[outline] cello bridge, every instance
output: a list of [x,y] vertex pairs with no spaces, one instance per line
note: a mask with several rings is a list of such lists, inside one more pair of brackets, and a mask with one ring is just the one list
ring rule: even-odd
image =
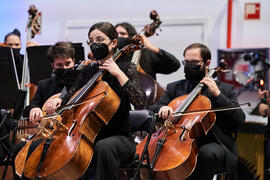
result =
[[164,122],[164,125],[168,132],[175,133],[177,133],[178,132],[174,125],[171,121],[167,120]]

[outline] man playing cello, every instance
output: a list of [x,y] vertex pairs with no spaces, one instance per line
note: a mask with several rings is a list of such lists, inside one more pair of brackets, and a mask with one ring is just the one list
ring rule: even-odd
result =
[[[219,82],[207,77],[206,77],[211,60],[211,53],[207,46],[197,43],[195,43],[190,45],[185,49],[183,54],[185,59],[183,62],[185,75],[185,79],[174,82],[167,85],[166,93],[162,96],[160,100],[149,108],[155,112],[158,112],[159,118],[166,119],[172,115],[173,109],[168,104],[175,98],[191,92],[198,83],[202,83],[205,85],[202,89],[201,94],[209,98],[213,108],[225,107],[234,105],[238,105],[237,97],[231,85]],[[225,171],[231,173],[236,169],[237,163],[237,149],[232,134],[244,123],[245,117],[244,113],[241,108],[236,110],[224,111],[216,112],[216,122],[210,130],[207,135],[201,137],[196,140],[196,143],[199,148],[199,154],[197,158],[197,163],[195,168],[191,175],[188,179],[197,180],[212,180],[214,175],[217,173]]]
[[54,45],[48,49],[48,56],[51,62],[53,70],[53,77],[43,80],[38,83],[38,88],[36,93],[34,97],[29,106],[25,108],[24,113],[24,118],[29,116],[30,122],[36,122],[43,117],[43,113],[41,109],[44,103],[52,96],[56,94],[61,92],[64,87],[67,83],[72,84],[67,78],[71,79],[71,75],[74,71],[75,57],[75,50],[69,42],[58,42]]

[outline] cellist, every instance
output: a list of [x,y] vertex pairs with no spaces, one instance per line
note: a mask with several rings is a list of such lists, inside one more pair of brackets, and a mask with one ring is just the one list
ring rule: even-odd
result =
[[[117,46],[118,40],[118,35],[113,25],[108,22],[100,22],[93,25],[90,29],[88,35],[88,42],[94,57],[96,60],[85,67],[75,83],[63,98],[57,98],[48,102],[48,108],[53,112],[61,105],[65,104],[73,94],[89,80],[99,69],[103,69],[106,72],[102,78],[103,81],[107,82],[120,98],[121,101],[118,109],[109,122],[108,125],[101,129],[95,141],[94,152],[90,167],[95,169],[94,178],[96,180],[102,180],[106,179],[111,180],[118,180],[118,170],[119,172],[121,162],[126,161],[131,158],[132,158],[136,150],[136,146],[131,137],[129,131],[129,117],[130,103],[139,108],[143,107],[145,95],[141,88],[137,78],[136,66],[130,62],[124,61],[126,59],[120,57],[115,63],[112,58]],[[89,179],[89,175],[87,173],[84,175],[85,179]]]
[[50,78],[45,79],[38,82],[38,88],[33,99],[30,103],[30,105],[26,107],[23,113],[23,117],[28,117],[31,122],[35,123],[43,118],[43,113],[41,109],[44,103],[52,96],[56,94],[61,92],[66,84],[68,89],[71,83],[72,85],[72,75],[74,74],[75,56],[75,50],[72,45],[68,42],[57,42],[49,48],[47,54],[51,64],[53,70],[52,75]]
[[[168,84],[165,94],[160,99],[158,102],[148,108],[158,113],[159,119],[166,119],[172,115],[173,109],[167,105],[175,98],[191,92],[198,83],[202,83],[205,85],[202,90],[201,94],[209,98],[213,108],[223,107],[235,105],[239,105],[236,94],[232,85],[227,84],[216,81],[210,78],[206,77],[211,60],[211,53],[208,47],[199,43],[195,43],[190,45],[184,50],[183,55],[185,60],[182,61],[184,66],[185,79]],[[207,135],[199,138],[196,142],[199,148],[199,153],[195,169],[188,179],[197,180],[212,180],[215,174],[221,171],[225,171],[232,173],[237,168],[237,149],[232,134],[245,122],[245,115],[241,108],[236,110],[216,112],[216,122]]]

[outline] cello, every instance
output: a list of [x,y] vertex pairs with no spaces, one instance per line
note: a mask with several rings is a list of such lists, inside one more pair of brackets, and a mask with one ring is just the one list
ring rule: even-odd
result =
[[[173,111],[179,115],[173,116],[165,120],[163,126],[155,133],[151,137],[148,148],[150,161],[155,175],[155,179],[160,179],[179,180],[186,179],[193,171],[196,165],[198,150],[195,139],[207,133],[215,123],[216,115],[211,109],[211,101],[205,96],[199,94],[204,85],[205,84],[199,83],[192,91],[190,94],[180,96],[171,101],[168,106],[172,107]],[[226,64],[222,63],[218,68],[210,70],[206,77],[212,78],[219,72],[225,72]],[[137,146],[136,152],[141,156],[147,137]],[[200,109],[204,109],[204,111],[200,111],[196,113],[187,113],[197,111]]]
[[[163,94],[165,90],[155,79],[148,74],[141,68],[140,63],[142,52],[142,50],[138,50],[133,53],[132,61],[131,59],[131,61],[137,65],[137,69],[140,82],[142,88],[146,93],[146,99],[144,108],[146,108],[151,105],[155,103]],[[150,25],[145,25],[143,29],[140,33],[140,34],[144,34],[147,38],[155,34],[156,29],[159,28],[160,24],[162,23],[160,20],[158,13],[154,10],[150,12],[150,17],[153,21]]]
[[[35,178],[48,179],[58,179],[62,178],[67,179],[77,179],[85,172],[91,161],[93,153],[94,141],[101,127],[108,124],[110,120],[117,110],[120,104],[120,99],[117,95],[106,82],[101,80],[104,70],[99,69],[85,85],[73,95],[67,104],[52,115],[45,116],[39,126],[35,137],[24,146],[15,159],[16,169],[17,173],[31,179]],[[140,36],[136,36],[135,38],[139,44],[132,44],[116,52],[112,57],[115,61],[124,53],[126,54],[141,47],[142,38]]]

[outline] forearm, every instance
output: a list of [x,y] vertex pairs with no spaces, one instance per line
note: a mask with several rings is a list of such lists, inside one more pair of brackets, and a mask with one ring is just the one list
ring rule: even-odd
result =
[[124,85],[129,79],[125,74],[125,73],[122,72],[124,71],[119,71],[119,74],[116,76],[121,86],[123,87]]

